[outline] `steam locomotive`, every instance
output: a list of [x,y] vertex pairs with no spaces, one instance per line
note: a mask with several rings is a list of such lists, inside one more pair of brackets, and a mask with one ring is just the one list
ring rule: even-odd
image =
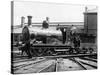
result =
[[[53,55],[53,56],[55,55],[74,54],[81,54],[79,53],[83,54],[87,53],[91,53],[93,52],[93,48],[83,48],[72,46],[75,44],[70,40],[66,42],[68,43],[62,44],[62,35],[61,31],[58,31],[58,30],[55,32],[50,32],[50,30],[46,29],[42,29],[40,30],[42,31],[38,32],[42,34],[34,33],[34,32],[32,28],[32,27],[25,26],[22,30],[22,44],[19,48],[21,51],[22,49],[22,53],[24,51],[30,56],[46,56],[50,55],[48,56]],[[32,42],[34,39],[35,37],[35,42]],[[32,43],[30,44],[31,41]]]

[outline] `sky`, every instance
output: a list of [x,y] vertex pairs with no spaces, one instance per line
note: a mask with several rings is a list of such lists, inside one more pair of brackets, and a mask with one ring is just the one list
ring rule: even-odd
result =
[[[87,6],[81,5],[66,4],[54,3],[48,3],[40,2],[24,1],[14,1],[14,17],[13,15],[14,19],[14,26],[16,25],[20,25],[21,23],[21,17],[24,16],[25,18],[25,23],[27,23],[27,16],[32,16],[32,21],[33,23],[38,22],[43,22],[43,19],[44,21],[46,17],[49,17],[50,18],[50,22],[84,22],[84,17],[83,13],[85,12],[85,7]],[[87,4],[88,9],[91,10],[96,8],[96,6],[88,6]]]

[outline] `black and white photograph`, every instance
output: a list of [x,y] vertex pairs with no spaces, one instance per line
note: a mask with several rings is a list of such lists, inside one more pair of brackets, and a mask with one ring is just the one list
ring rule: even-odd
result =
[[56,72],[71,71],[90,70],[94,70],[98,68],[98,64],[97,63],[98,61],[97,56],[98,52],[98,48],[97,41],[98,43],[97,32],[97,28],[98,6],[96,5],[85,5],[77,4],[57,3],[41,2],[27,1],[11,1],[11,73],[14,74],[30,74],[39,73]]

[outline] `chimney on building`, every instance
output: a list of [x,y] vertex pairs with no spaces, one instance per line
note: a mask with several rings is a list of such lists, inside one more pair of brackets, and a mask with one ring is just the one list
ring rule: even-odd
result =
[[85,12],[88,12],[88,8],[86,6],[85,8]]
[[28,25],[29,27],[32,23],[32,16],[27,16],[28,20]]
[[87,33],[88,33],[88,9],[89,8],[85,7],[84,20],[84,32]]
[[23,27],[25,22],[25,17],[22,16],[21,19],[21,27]]

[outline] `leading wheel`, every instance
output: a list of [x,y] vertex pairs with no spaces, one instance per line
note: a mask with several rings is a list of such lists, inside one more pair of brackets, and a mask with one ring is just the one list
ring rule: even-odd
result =
[[45,55],[44,54],[45,49],[43,48],[38,48],[40,49],[35,49],[36,55],[39,56]]
[[53,56],[56,55],[58,54],[54,51],[54,48],[48,48],[46,51],[46,55],[50,55],[48,56],[53,55]]

